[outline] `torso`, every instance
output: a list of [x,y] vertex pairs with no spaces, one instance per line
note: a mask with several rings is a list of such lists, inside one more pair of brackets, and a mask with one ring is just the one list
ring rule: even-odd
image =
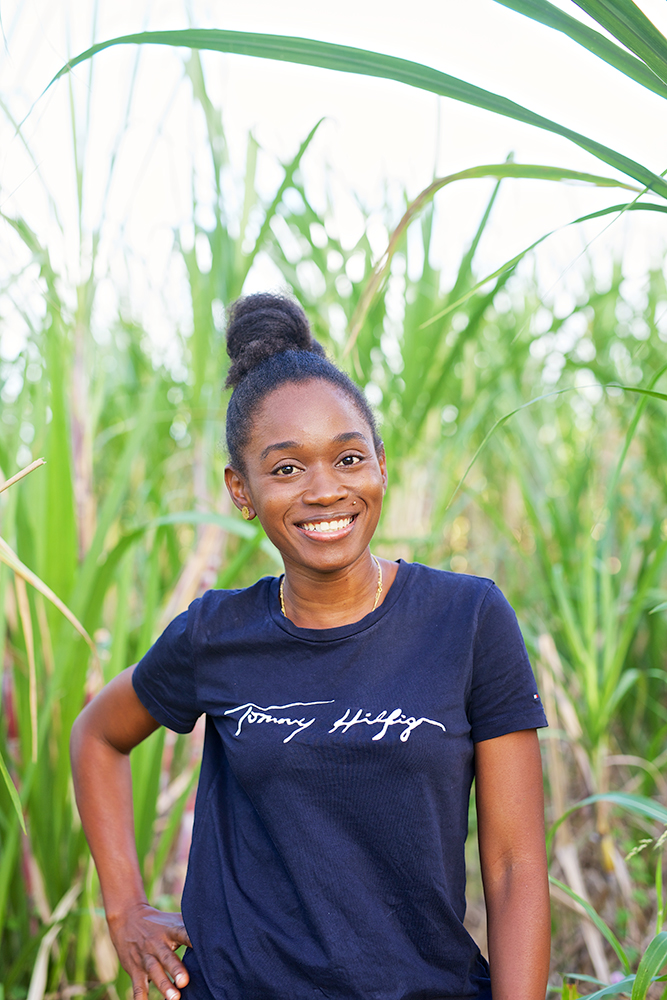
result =
[[[510,610],[489,580],[456,576],[401,562],[383,605],[357,623],[333,629],[301,629],[280,614],[277,580],[264,580],[242,592],[211,592],[193,605],[185,627],[172,626],[136,670],[137,693],[159,721],[185,731],[202,710],[207,714],[207,734],[183,913],[203,975],[215,1000],[305,1000],[319,993],[338,1000],[415,1000],[427,997],[485,998],[489,987],[488,968],[463,926],[465,907],[464,849],[475,740],[543,723],[527,659]],[[480,632],[480,616],[493,622]]]

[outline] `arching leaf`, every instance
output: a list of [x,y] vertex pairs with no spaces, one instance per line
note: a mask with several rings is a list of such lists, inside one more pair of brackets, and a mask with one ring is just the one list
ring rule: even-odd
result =
[[561,10],[545,0],[495,0],[500,4],[545,25],[561,32],[633,80],[662,97],[667,98],[667,85],[645,63],[614,43],[604,35]]
[[109,47],[130,44],[154,44],[232,53],[314,66],[345,72],[389,79],[472,105],[554,133],[571,141],[611,166],[632,177],[646,187],[667,198],[667,182],[644,166],[595,140],[540,115],[506,98],[422,64],[376,52],[304,38],[209,29],[185,29],[177,31],[153,31],[124,35],[98,43],[68,61],[53,78],[49,86],[77,65]]

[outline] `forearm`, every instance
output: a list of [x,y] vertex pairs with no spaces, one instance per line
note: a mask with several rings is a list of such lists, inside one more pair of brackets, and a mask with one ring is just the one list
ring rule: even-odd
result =
[[544,1000],[547,986],[550,952],[550,907],[546,865],[542,859],[512,863],[495,879],[486,879],[485,890],[488,925],[488,946],[493,1000]]
[[111,937],[122,965],[132,978],[134,1000],[148,1000],[149,978],[167,1000],[180,1000],[179,989],[188,983],[188,972],[174,952],[181,945],[191,945],[180,913],[161,913],[148,905],[139,867],[135,843],[131,776],[129,752],[159,726],[140,702],[132,687],[132,667],[112,680],[80,715],[74,724],[70,741],[73,779],[78,808],[99,876]]
[[110,745],[107,741],[91,731],[85,713],[77,721],[72,731],[71,744],[72,772],[77,803],[82,823],[98,873],[107,917],[111,922],[120,912],[124,912],[134,905],[146,902],[146,896],[140,872],[135,843],[131,777],[129,756]]
[[475,749],[477,816],[481,866],[488,921],[489,958],[493,1000],[544,1000],[548,976],[550,947],[550,909],[544,827],[544,805],[539,744],[534,730],[524,730],[478,743]]

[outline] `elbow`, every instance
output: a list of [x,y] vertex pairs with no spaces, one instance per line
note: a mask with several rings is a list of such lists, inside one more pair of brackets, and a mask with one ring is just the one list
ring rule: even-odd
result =
[[548,867],[544,840],[540,840],[533,845],[519,849],[510,848],[490,859],[483,850],[482,854],[482,877],[485,893],[503,895],[519,886],[547,886],[548,893]]
[[483,872],[483,881],[486,904],[489,912],[497,911],[502,912],[506,906],[512,905],[512,901],[521,900],[522,905],[533,911],[535,917],[544,910],[549,911],[550,907],[546,858],[533,856],[516,859],[500,864],[490,871]]
[[96,713],[92,708],[92,701],[79,713],[72,726],[69,743],[70,759],[73,772],[75,772],[78,765],[83,762],[94,753],[94,748],[101,742],[105,742],[104,737],[98,728],[99,720]]
[[80,759],[82,748],[85,744],[88,733],[86,714],[87,709],[84,708],[77,717],[72,726],[69,743],[70,759],[73,771],[75,770],[78,760]]

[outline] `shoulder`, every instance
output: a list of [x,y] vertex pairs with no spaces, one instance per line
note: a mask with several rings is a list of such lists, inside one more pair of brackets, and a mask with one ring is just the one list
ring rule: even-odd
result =
[[474,635],[499,628],[517,629],[514,611],[500,589],[492,579],[484,577],[435,569],[418,563],[406,564],[406,594],[412,614],[434,621],[448,620],[450,627]]
[[227,628],[244,627],[256,616],[267,611],[270,587],[275,577],[263,577],[250,587],[239,589],[211,589],[190,604],[187,612],[189,629],[198,631],[212,629],[217,630],[222,621]]
[[420,563],[407,564],[411,588],[426,594],[431,593],[442,598],[481,605],[490,593],[496,592],[500,593],[493,580],[483,577],[437,569]]

